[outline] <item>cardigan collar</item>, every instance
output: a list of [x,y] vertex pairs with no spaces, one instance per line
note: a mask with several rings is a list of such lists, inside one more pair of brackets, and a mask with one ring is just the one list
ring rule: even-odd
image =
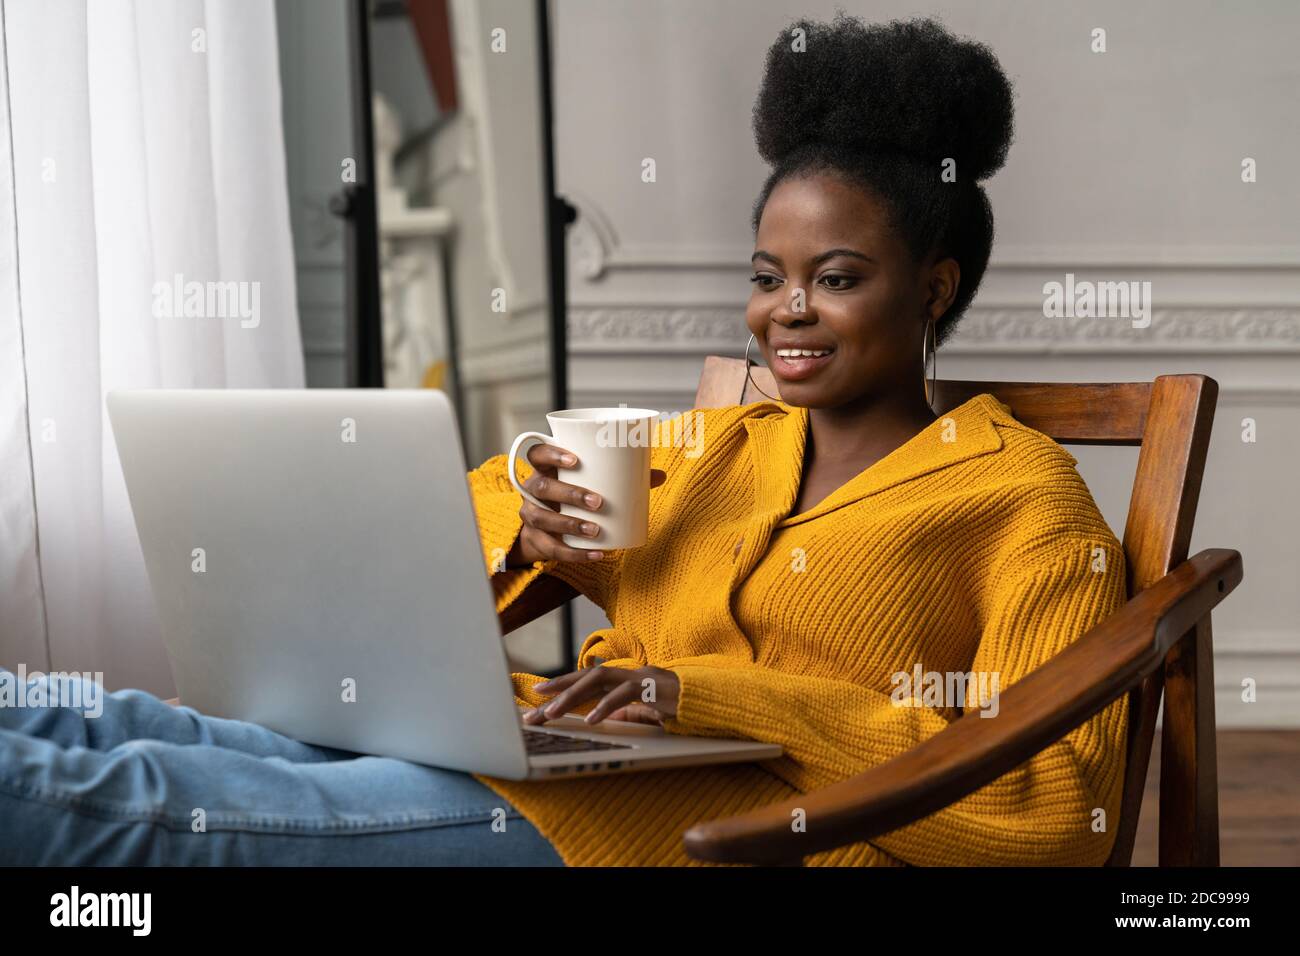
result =
[[[995,425],[1017,424],[1008,407],[989,393],[981,393],[936,419],[911,438],[867,468],[804,513],[789,518],[801,484],[810,418],[808,408],[771,401],[756,403],[754,415],[743,420],[750,441],[752,469],[757,493],[757,506],[770,525],[784,527],[804,522],[909,480],[1000,449],[1003,443]],[[780,414],[763,414],[770,410]]]

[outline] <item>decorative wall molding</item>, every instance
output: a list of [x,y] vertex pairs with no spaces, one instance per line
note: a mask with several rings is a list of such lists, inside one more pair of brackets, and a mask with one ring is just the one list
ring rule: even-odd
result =
[[[975,309],[971,309],[941,351],[948,354],[988,354],[1118,352],[1170,352],[1300,353],[1300,309],[1155,309],[1148,328],[1134,328],[1130,319],[1046,318],[1036,309]],[[743,349],[746,337],[743,302],[734,307],[661,305],[569,308],[567,328],[570,348],[574,355],[632,351],[657,355]]]
[[1134,328],[1131,320],[1123,318],[1046,318],[1036,309],[970,310],[944,348],[955,352],[968,348],[984,352],[990,346],[999,351],[1031,349],[1078,351],[1096,345],[1131,350],[1180,351],[1188,348],[1243,351],[1300,351],[1300,309],[1154,309],[1149,328]]
[[[565,197],[578,209],[577,218],[567,233],[568,260],[576,270],[579,276],[589,281],[600,279],[611,265],[618,267],[620,263],[610,262],[617,253],[618,241],[612,224],[597,203],[580,193],[568,190]],[[731,268],[736,268],[736,262],[732,259]]]
[[632,351],[695,352],[708,347],[730,347],[739,342],[742,348],[747,336],[744,330],[744,304],[733,308],[659,306],[600,308],[569,307],[566,330],[571,352],[617,352]]

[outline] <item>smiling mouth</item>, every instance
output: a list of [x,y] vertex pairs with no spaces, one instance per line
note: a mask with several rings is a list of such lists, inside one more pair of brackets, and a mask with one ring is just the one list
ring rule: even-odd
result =
[[781,348],[773,351],[774,358],[771,367],[773,374],[780,379],[791,381],[806,378],[816,373],[830,361],[835,353],[835,349],[793,349]]

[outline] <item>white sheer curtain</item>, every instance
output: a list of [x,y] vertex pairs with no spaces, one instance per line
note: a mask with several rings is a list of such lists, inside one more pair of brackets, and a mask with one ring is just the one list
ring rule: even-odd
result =
[[[273,0],[0,0],[0,495],[0,666],[103,672],[110,687],[135,686],[168,695],[172,685],[103,399],[108,390],[127,387],[303,387],[304,379],[289,222]],[[186,317],[180,303],[169,305],[158,282],[174,288],[178,281],[242,292],[242,312],[207,298],[205,314]]]

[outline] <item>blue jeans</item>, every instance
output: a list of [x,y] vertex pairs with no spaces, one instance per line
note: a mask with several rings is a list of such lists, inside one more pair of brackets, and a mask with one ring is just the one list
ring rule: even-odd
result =
[[[557,851],[511,805],[468,774],[305,744],[251,723],[211,717],[133,689],[101,694],[102,714],[93,717],[71,705],[92,699],[70,674],[58,680],[40,676],[28,682],[28,702],[40,683],[46,706],[0,706],[0,864],[90,865],[209,864],[298,865],[418,865],[561,866]],[[17,684],[17,677],[0,669],[0,677]]]

